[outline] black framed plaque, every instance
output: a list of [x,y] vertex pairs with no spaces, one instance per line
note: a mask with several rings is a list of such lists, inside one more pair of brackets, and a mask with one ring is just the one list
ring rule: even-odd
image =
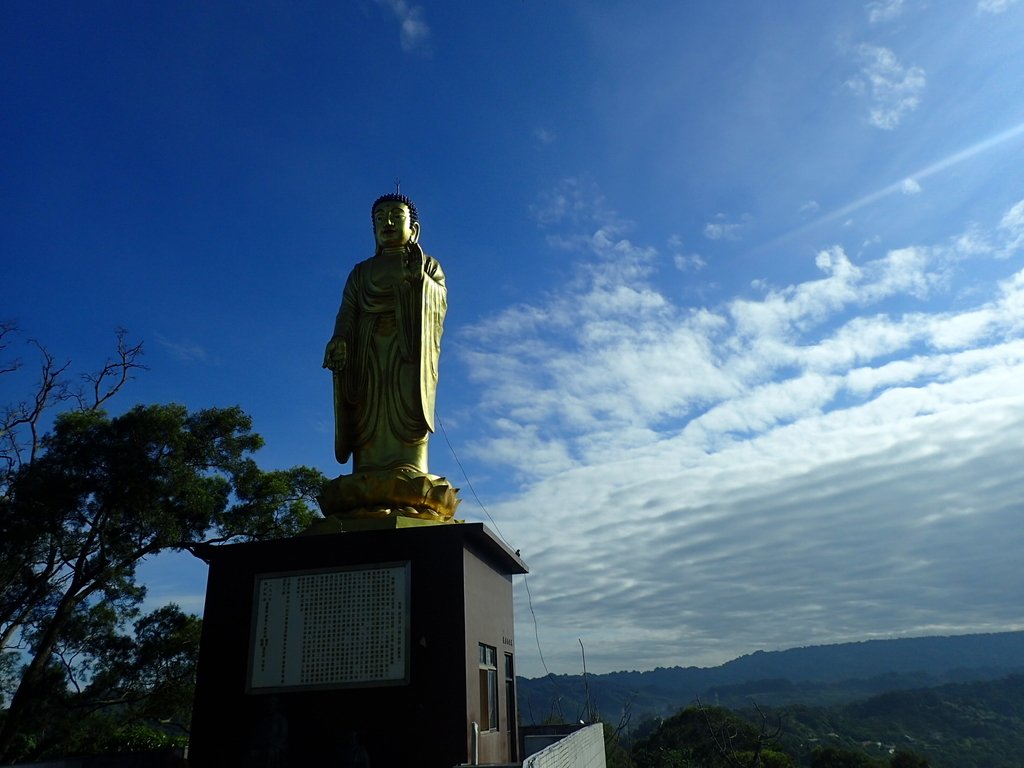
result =
[[247,690],[252,693],[307,689],[402,685],[409,680],[410,597],[410,566],[406,562],[314,571],[298,571],[256,575]]

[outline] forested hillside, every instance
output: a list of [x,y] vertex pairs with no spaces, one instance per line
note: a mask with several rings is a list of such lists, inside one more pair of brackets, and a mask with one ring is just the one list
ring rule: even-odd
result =
[[[796,707],[780,710],[790,745],[797,740],[805,746],[805,752],[816,743],[834,741],[848,746],[864,744],[871,752],[903,748],[925,756],[934,768],[991,768],[1024,766],[1024,676],[1015,675],[998,680],[949,685],[926,689],[890,692],[839,707],[821,708]],[[838,739],[830,739],[828,733],[838,734]]]
[[802,705],[818,706],[837,705],[887,692],[996,679],[1024,671],[1024,632],[871,641],[754,653],[713,668],[682,667],[660,668],[645,672],[617,672],[599,675],[565,675],[517,680],[522,722],[537,723],[557,718],[575,722],[593,708],[605,719],[617,723],[626,712],[636,722],[648,716],[667,717],[697,699],[722,706],[743,707],[752,699],[769,706]]
[[611,766],[643,768],[686,768],[690,766],[806,766],[810,768],[877,768],[897,766],[943,768],[1022,768],[1024,764],[1024,676],[1016,675],[997,680],[887,693],[844,705],[828,707],[793,706],[778,708],[751,706],[733,713],[708,705],[693,705],[666,719],[652,719],[639,722],[633,732],[611,745]]

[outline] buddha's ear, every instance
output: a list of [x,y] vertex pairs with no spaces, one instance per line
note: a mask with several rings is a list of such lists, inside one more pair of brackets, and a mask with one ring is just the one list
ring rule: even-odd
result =
[[410,229],[411,231],[410,243],[414,244],[418,242],[420,231],[420,223],[417,221],[411,223]]

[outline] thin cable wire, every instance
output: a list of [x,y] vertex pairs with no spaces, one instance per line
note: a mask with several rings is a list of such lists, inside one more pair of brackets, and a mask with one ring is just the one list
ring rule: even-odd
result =
[[[440,415],[436,413],[438,423],[450,451],[461,471],[465,481],[476,501],[491,522],[502,541],[512,550],[512,546],[503,536],[496,522],[478,495],[469,477],[450,440]],[[547,677],[553,681],[555,680],[547,667],[541,647],[539,636],[539,627],[532,601],[532,596],[526,574],[522,574],[528,598],[528,604],[533,621],[535,632],[535,638],[539,656]],[[517,556],[520,550],[516,549]]]
[[[467,474],[463,465],[457,455],[447,433],[442,420],[439,414],[437,414],[437,420],[452,455],[459,467],[468,486],[477,502],[488,518],[491,522],[499,536],[509,549],[513,549],[512,545],[508,542],[502,534],[496,522],[482,502]],[[518,553],[518,549],[514,550]]]
[[532,601],[532,596],[526,574],[523,574],[525,585],[528,597],[528,604],[534,624],[535,634],[535,639],[539,656],[542,666],[545,670],[546,676],[553,681],[554,679],[547,667],[541,647],[539,636],[539,627]]

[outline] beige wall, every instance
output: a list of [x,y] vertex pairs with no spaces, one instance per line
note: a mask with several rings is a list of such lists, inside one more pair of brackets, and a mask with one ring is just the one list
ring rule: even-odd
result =
[[[479,752],[480,763],[499,763],[510,761],[509,745],[514,743],[514,730],[510,732],[510,717],[507,711],[504,665],[505,653],[514,653],[514,631],[511,576],[498,573],[467,548],[464,552],[465,586],[466,647],[467,750],[471,750],[472,722],[481,724]],[[486,731],[480,706],[479,647],[480,642],[493,647],[497,650],[499,727],[498,731]]]

